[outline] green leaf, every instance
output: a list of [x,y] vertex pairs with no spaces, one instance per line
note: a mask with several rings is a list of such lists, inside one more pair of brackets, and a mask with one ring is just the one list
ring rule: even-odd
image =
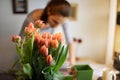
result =
[[53,73],[50,68],[50,67],[51,66],[47,67],[42,70],[42,74],[44,75],[45,80],[53,80]]
[[32,37],[28,39],[24,45],[23,44],[24,56],[25,60],[23,61],[26,63],[31,63],[32,59],[32,54],[34,41],[34,35],[32,35]]
[[32,63],[33,61],[32,66],[32,67],[34,71],[33,77],[36,78],[33,80],[37,80],[41,79],[39,80],[45,80],[41,78],[43,78],[42,70],[47,66],[46,64],[46,60],[44,56],[43,58],[43,56],[39,54],[39,50],[37,48],[36,50],[34,49],[33,59]]
[[54,69],[55,72],[58,71],[66,59],[68,51],[69,46],[68,48],[68,46],[66,47],[63,46],[61,52],[58,54],[60,54],[57,61],[56,65]]
[[58,72],[54,74],[53,79],[54,80],[63,80],[63,75],[59,72]]
[[11,69],[13,69],[20,61],[21,60],[16,60],[14,64],[12,65]]
[[54,48],[50,46],[49,51],[49,55],[50,53],[53,57],[55,54],[55,50],[57,49],[54,49]]
[[22,54],[21,47],[18,47],[18,45],[16,45],[16,49],[18,54],[20,58],[22,58]]
[[60,53],[62,49],[62,43],[59,43],[59,45],[55,52],[55,58],[54,58],[57,63],[58,61],[58,60]]
[[62,55],[64,48],[64,46],[62,46],[62,48],[58,54],[59,54],[57,58],[56,65],[54,69],[55,72],[58,71],[61,66],[59,64],[61,55]]
[[64,75],[60,72],[56,72],[53,77],[53,80],[73,80],[74,79],[74,75]]
[[69,47],[67,46],[66,48],[65,46],[62,53],[59,54],[61,54],[58,65],[61,67],[66,59]]
[[23,71],[31,80],[32,78],[32,68],[30,64],[28,62],[27,64],[23,64]]

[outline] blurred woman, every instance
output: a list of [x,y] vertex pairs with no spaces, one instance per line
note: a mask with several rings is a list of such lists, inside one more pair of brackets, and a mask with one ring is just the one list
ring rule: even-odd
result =
[[39,19],[43,21],[46,25],[46,27],[40,30],[40,33],[46,32],[50,32],[51,34],[53,33],[55,29],[54,28],[58,27],[59,24],[63,25],[62,26],[62,28],[64,32],[66,39],[66,40],[70,47],[69,52],[70,53],[69,56],[71,65],[74,65],[75,63],[75,56],[74,52],[73,39],[71,36],[71,34],[69,28],[69,24],[68,17],[70,16],[71,6],[69,2],[65,0],[50,0],[46,6],[45,9],[37,9],[33,11],[28,15],[23,24],[22,28],[20,32],[20,36],[23,36],[23,32],[24,28],[28,25],[29,22],[33,22]]

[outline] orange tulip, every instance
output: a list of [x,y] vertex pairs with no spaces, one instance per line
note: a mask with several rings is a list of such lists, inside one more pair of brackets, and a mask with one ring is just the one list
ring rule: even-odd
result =
[[45,39],[41,37],[40,36],[39,43],[40,47],[41,46],[45,44]]
[[52,39],[47,39],[48,41],[48,49],[51,45]]
[[38,20],[36,21],[35,22],[35,26],[38,28],[44,28],[45,27],[45,23],[42,22],[44,21]]
[[34,43],[38,45],[39,45],[39,41],[41,36],[40,33],[36,33],[34,36]]
[[28,25],[28,27],[32,29],[33,27],[34,29],[34,25],[31,21]]
[[49,43],[47,39],[45,39],[44,41],[45,43],[43,44],[47,47],[49,47]]
[[60,42],[61,42],[63,38],[63,37],[61,33],[55,33],[54,35],[53,33],[52,39],[57,39],[59,43]]
[[45,32],[42,34],[42,38],[47,39],[51,39],[51,34],[49,32]]
[[28,27],[25,27],[24,34],[29,36],[34,33],[35,33],[37,29],[35,28],[34,27],[33,23],[31,21],[28,25]]
[[15,42],[21,41],[21,37],[18,35],[13,35],[12,37],[12,41]]
[[51,45],[53,48],[57,48],[59,43],[58,44],[58,40],[54,39],[56,40],[51,40]]
[[48,65],[52,64],[53,59],[51,55],[49,55],[46,57],[46,61]]
[[44,45],[42,46],[41,46],[39,51],[41,55],[42,54],[43,56],[47,56],[48,54],[48,48]]

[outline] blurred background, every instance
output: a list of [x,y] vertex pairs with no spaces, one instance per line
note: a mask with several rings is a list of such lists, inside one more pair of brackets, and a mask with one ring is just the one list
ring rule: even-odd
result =
[[[116,29],[119,30],[116,27],[116,15],[117,11],[120,11],[120,7],[117,7],[119,2],[116,1],[118,0],[67,0],[72,4],[74,13],[70,19],[71,23],[70,28],[72,31],[71,30],[71,35],[75,38],[81,39],[82,41],[82,43],[78,44],[79,43],[75,43],[75,51],[76,56],[80,58],[85,57],[90,59],[96,62],[104,64],[112,60],[112,57],[115,50],[114,45],[115,38],[115,34],[119,34],[120,36],[120,31],[116,31]],[[13,1],[11,0],[0,0],[0,71],[3,71],[9,69],[14,62],[17,54],[16,55],[16,50],[14,45],[11,40],[11,36],[14,34],[19,34],[22,24],[28,13],[30,13],[32,10],[40,8],[43,9],[46,5],[49,0],[27,0],[27,13],[14,13],[13,10]],[[118,25],[117,25],[119,29],[120,26]],[[120,44],[120,39],[119,42]]]

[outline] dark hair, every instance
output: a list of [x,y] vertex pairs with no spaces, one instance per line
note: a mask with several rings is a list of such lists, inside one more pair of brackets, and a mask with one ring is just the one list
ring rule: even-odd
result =
[[47,4],[46,8],[45,8],[43,13],[41,17],[40,16],[41,21],[42,19],[46,24],[48,16],[48,12],[50,12],[50,14],[54,14],[52,15],[57,14],[58,14],[64,17],[69,17],[71,9],[71,6],[69,2],[65,0],[52,0]]

